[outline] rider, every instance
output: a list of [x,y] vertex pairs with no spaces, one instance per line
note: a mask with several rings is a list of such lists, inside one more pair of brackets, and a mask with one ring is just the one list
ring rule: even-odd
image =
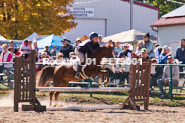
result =
[[[75,54],[80,58],[82,66],[84,63],[85,63],[85,53],[90,52],[94,53],[95,52],[99,51],[103,48],[99,46],[98,39],[98,34],[93,32],[91,33],[90,34],[90,41],[89,39],[85,41],[84,41],[81,43],[79,45],[76,49],[75,47]],[[80,72],[82,67],[81,65],[78,64],[76,76],[75,74],[75,78],[79,78],[79,72]]]

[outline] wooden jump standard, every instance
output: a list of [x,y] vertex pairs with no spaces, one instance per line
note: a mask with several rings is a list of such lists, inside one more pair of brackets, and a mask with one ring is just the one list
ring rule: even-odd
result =
[[[136,105],[135,104],[134,102],[144,101],[144,108],[148,110],[149,100],[149,91],[151,67],[151,61],[149,60],[143,62],[142,65],[136,64],[138,65],[131,65],[130,69],[129,80],[129,87],[125,88],[112,87],[92,88],[69,87],[36,87],[35,77],[36,75],[35,63],[36,63],[35,59],[35,55],[36,51],[32,50],[29,55],[29,60],[25,60],[24,58],[18,57],[15,58],[15,72],[14,76],[15,80],[14,85],[14,111],[18,112],[18,103],[21,102],[28,102],[31,104],[27,105],[22,105],[22,110],[24,111],[33,110],[37,111],[56,110],[88,110],[109,109],[129,109],[140,110],[140,107]],[[74,107],[50,107],[42,106],[36,97],[35,91],[53,91],[74,92],[128,92],[129,96],[128,97],[124,102],[119,105],[98,106]]]

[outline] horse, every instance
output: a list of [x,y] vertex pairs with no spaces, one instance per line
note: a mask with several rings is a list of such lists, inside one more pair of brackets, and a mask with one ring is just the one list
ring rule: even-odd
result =
[[[76,71],[73,68],[73,64],[69,65],[62,64],[55,68],[50,66],[45,67],[40,71],[36,74],[37,86],[38,87],[45,87],[48,85],[49,81],[52,81],[53,79],[53,87],[66,87],[69,85],[69,81],[80,81],[85,79],[80,75],[79,79],[75,78]],[[102,58],[114,58],[113,49],[112,45],[107,45],[103,47],[102,48],[100,51],[93,53],[88,53],[87,56],[89,58],[96,58],[96,65],[95,65],[92,63],[84,68],[84,72],[89,78],[97,76],[99,76],[98,83],[99,85],[103,80],[102,75],[104,75],[106,76],[106,80],[104,82],[104,86],[108,86],[107,85],[109,81],[109,75],[107,71],[105,70],[101,70],[101,62]],[[50,98],[50,107],[52,104],[52,98],[54,94],[55,96],[55,107],[57,104],[57,99],[59,95],[62,92],[49,92]],[[115,72],[114,69],[113,72]]]

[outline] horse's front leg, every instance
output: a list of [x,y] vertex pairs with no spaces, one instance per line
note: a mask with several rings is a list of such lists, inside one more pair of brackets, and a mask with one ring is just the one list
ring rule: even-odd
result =
[[108,74],[107,70],[101,70],[102,74],[106,76],[106,80],[104,82],[104,86],[107,86],[109,82],[109,72]]

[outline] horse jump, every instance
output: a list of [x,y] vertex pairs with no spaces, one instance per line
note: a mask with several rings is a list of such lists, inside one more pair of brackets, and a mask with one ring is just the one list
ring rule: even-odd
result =
[[[79,110],[90,109],[94,110],[103,109],[129,109],[140,110],[140,107],[135,104],[134,102],[138,102],[143,101],[144,103],[144,108],[148,110],[149,100],[149,90],[150,80],[151,62],[150,60],[146,61],[143,62],[142,65],[136,64],[138,65],[131,65],[130,73],[129,78],[129,87],[118,88],[116,87],[91,88],[69,87],[36,87],[35,76],[36,78],[35,63],[35,52],[34,50],[30,52],[30,59],[28,60],[23,59],[19,57],[15,57],[15,72],[14,76],[15,80],[14,91],[14,111],[18,113],[18,103],[21,102],[28,102],[31,104],[27,105],[22,105],[22,110],[24,111],[33,110],[37,111],[56,110]],[[119,105],[102,106],[72,107],[50,107],[42,106],[37,98],[35,92],[37,91],[53,91],[74,92],[128,92],[129,96],[128,97],[124,102]]]

